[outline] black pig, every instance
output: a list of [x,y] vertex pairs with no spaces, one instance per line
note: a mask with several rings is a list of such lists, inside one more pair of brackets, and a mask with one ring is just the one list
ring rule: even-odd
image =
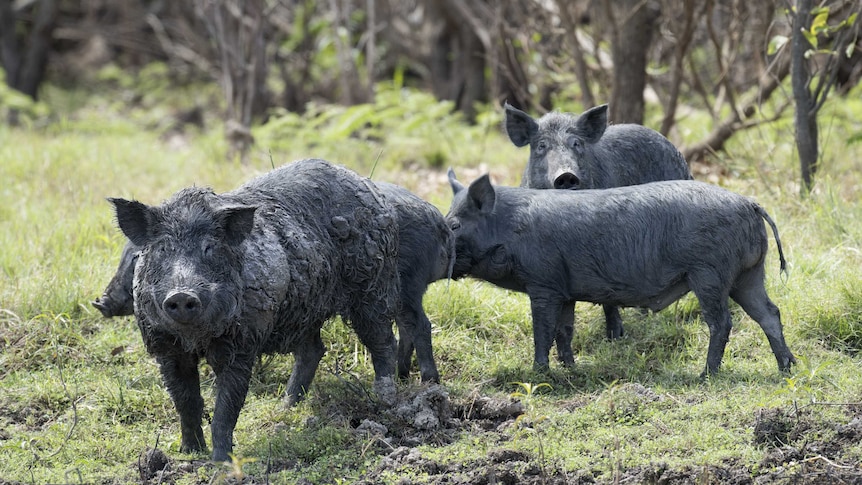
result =
[[781,371],[787,371],[795,359],[785,343],[779,312],[764,289],[764,264],[769,240],[762,220],[769,222],[776,240],[782,271],[786,264],[775,224],[760,206],[746,198],[715,186],[693,181],[669,181],[611,189],[578,191],[540,190],[493,186],[486,174],[465,189],[449,171],[454,197],[448,218],[456,238],[456,260],[452,277],[470,275],[515,291],[527,293],[530,297],[534,337],[534,367],[547,368],[549,351],[563,313],[576,301],[661,310],[691,290],[697,297],[710,332],[705,375],[717,372],[732,328],[727,296],[734,299],[761,327],[766,334]]
[[506,131],[511,141],[519,148],[530,144],[530,158],[522,179],[522,187],[541,189],[581,189],[610,188],[658,181],[692,179],[686,160],[673,144],[658,132],[638,124],[622,124],[608,125],[606,104],[591,108],[578,116],[566,113],[551,112],[536,120],[507,103],[505,107],[506,115]]
[[[505,126],[510,139],[518,148],[530,144],[530,158],[522,178],[521,187],[540,189],[596,189],[634,185],[665,180],[687,180],[692,178],[686,160],[673,144],[658,132],[637,124],[608,125],[606,104],[591,108],[578,116],[556,112],[548,113],[537,120],[506,103],[505,108],[506,115]],[[557,339],[557,349],[565,363],[571,355],[571,343],[573,315],[564,314],[560,334]],[[604,304],[607,338],[614,339],[622,336],[624,331],[618,307]]]
[[454,256],[454,238],[443,216],[437,208],[401,187],[383,182],[377,182],[378,187],[395,209],[398,221],[399,233],[398,268],[400,279],[400,305],[396,321],[399,333],[397,364],[399,377],[408,376],[414,345],[422,380],[439,382],[439,375],[432,354],[431,324],[422,307],[423,296],[429,284],[444,278],[451,272],[451,266]]
[[92,305],[101,312],[104,317],[109,318],[134,314],[133,297],[133,283],[135,264],[140,254],[141,248],[128,241],[122,252],[119,264],[116,272],[103,292],[102,296],[93,301]]
[[[205,442],[201,426],[203,406],[199,383],[198,364],[203,357],[215,372],[216,395],[212,422],[213,460],[226,460],[232,448],[232,434],[248,390],[252,366],[260,354],[293,352],[296,361],[286,391],[288,403],[301,399],[312,381],[325,348],[320,335],[321,325],[336,313],[348,321],[372,357],[376,388],[394,394],[395,342],[391,324],[397,308],[399,286],[396,266],[397,230],[394,213],[372,183],[350,171],[321,160],[301,160],[269,172],[228,193],[218,195],[205,188],[184,188],[160,206],[149,206],[136,201],[109,199],[115,206],[120,229],[141,251],[134,270],[134,311],[146,348],[157,359],[164,382],[180,416],[183,452],[204,450]],[[386,401],[395,395],[380,395]]]
[[[439,374],[433,358],[431,335],[431,324],[422,308],[422,298],[429,284],[444,278],[449,274],[454,256],[454,238],[443,216],[438,209],[400,186],[383,182],[376,182],[378,188],[395,210],[398,225],[399,243],[397,267],[400,279],[400,303],[396,320],[399,332],[397,366],[399,376],[406,378],[409,374],[414,344],[422,380],[439,382]],[[129,241],[124,248],[117,271],[104,291],[103,295],[91,303],[107,318],[130,315],[134,313],[132,288],[135,262],[141,249]]]

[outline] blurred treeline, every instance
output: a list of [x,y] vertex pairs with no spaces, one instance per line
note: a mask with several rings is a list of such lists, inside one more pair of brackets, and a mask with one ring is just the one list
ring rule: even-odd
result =
[[[0,0],[0,57],[8,86],[36,100],[46,77],[57,83],[80,83],[101,66],[112,64],[133,71],[155,61],[165,63],[177,83],[219,82],[225,101],[221,112],[232,147],[242,153],[253,143],[248,127],[265,120],[274,107],[301,113],[311,101],[350,105],[373,101],[377,82],[395,80],[401,85],[424,89],[453,104],[469,121],[475,118],[478,105],[508,103],[538,115],[552,109],[573,110],[609,102],[611,122],[644,122],[646,106],[661,108],[660,122],[652,126],[679,144],[675,123],[691,112],[707,113],[710,126],[703,138],[680,147],[690,161],[720,150],[733,133],[790,113],[795,98],[788,86],[793,73],[790,48],[795,32],[802,31],[809,44],[804,45],[805,87],[819,79],[827,80],[825,92],[845,93],[862,78],[859,0],[797,1],[701,0],[171,0]],[[802,20],[795,14],[801,7],[810,14]],[[13,109],[7,121],[17,121]]]

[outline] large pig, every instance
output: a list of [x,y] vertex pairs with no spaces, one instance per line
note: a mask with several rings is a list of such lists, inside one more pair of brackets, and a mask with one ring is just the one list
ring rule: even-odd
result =
[[226,460],[232,449],[232,434],[247,393],[251,371],[259,354],[293,352],[296,361],[286,390],[288,403],[301,399],[311,383],[325,348],[319,332],[325,320],[336,314],[343,316],[370,352],[375,373],[375,385],[384,400],[394,399],[395,341],[391,323],[397,308],[399,287],[396,263],[397,231],[395,215],[371,181],[322,160],[298,161],[267,173],[230,192],[218,195],[206,188],[185,188],[158,207],[135,201],[109,198],[115,207],[118,224],[131,243],[141,248],[134,270],[134,313],[148,352],[156,358],[166,387],[180,416],[183,452],[206,449],[201,424],[203,407],[198,370],[199,360],[206,359],[215,373],[216,394],[212,422],[213,460]]
[[708,184],[692,181],[669,181],[611,189],[578,191],[538,190],[493,186],[486,174],[464,188],[450,170],[450,182],[455,196],[447,218],[456,237],[456,258],[453,277],[469,275],[515,291],[525,292],[530,297],[534,337],[534,366],[547,368],[549,351],[562,315],[576,301],[661,310],[691,290],[697,296],[711,335],[704,375],[718,371],[732,326],[727,297],[734,299],[764,330],[781,371],[788,371],[795,359],[785,343],[779,312],[764,289],[764,266],[768,244],[764,220],[770,224],[776,240],[782,271],[786,264],[774,222],[760,206],[747,198]]
[[[522,178],[521,187],[540,189],[597,189],[634,185],[665,180],[687,180],[692,178],[684,157],[670,141],[659,133],[642,125],[632,124],[608,125],[606,104],[591,108],[579,115],[555,112],[548,113],[537,120],[506,103],[506,131],[512,143],[519,147],[530,145],[530,157]],[[570,312],[562,312],[561,333],[557,339],[557,348],[561,355],[570,355],[574,303]],[[612,339],[622,336],[624,331],[618,307],[604,304],[607,338]]]
[[[406,378],[409,374],[414,346],[422,380],[439,382],[439,375],[432,353],[431,324],[422,306],[423,296],[429,284],[444,278],[449,274],[454,256],[454,238],[443,216],[438,209],[401,186],[377,181],[376,186],[395,210],[398,225],[399,241],[397,266],[400,279],[399,306],[396,321],[399,330],[397,366],[399,377]],[[123,250],[117,271],[100,297],[91,303],[107,318],[130,315],[134,312],[132,289],[135,263],[140,253],[141,248],[128,241]]]

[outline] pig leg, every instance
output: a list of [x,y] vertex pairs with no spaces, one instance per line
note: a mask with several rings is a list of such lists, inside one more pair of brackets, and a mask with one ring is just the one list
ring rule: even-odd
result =
[[386,331],[366,332],[357,332],[360,341],[365,345],[372,357],[372,363],[375,373],[375,380],[379,380],[383,378],[392,377],[395,371],[395,355],[397,346],[394,335],[391,331],[391,323],[385,326]]
[[397,344],[392,330],[391,317],[387,318],[378,309],[387,307],[385,302],[372,300],[370,305],[362,308],[347,319],[352,322],[355,331],[360,340],[370,352],[375,373],[374,389],[379,399],[387,405],[395,405],[397,390],[393,379],[396,368],[396,360]]
[[606,335],[609,340],[613,340],[622,337],[624,333],[623,325],[619,311],[619,307],[611,305],[603,305],[606,322]]
[[[554,341],[558,334],[558,325],[564,305],[556,299],[540,296],[535,296],[531,295],[530,299],[533,324],[534,346],[534,369],[538,371],[549,369],[549,355],[550,349]],[[570,339],[567,344],[571,353]],[[574,314],[569,310],[568,314]]]
[[728,304],[728,291],[712,285],[703,284],[703,279],[714,279],[714,276],[708,275],[704,278],[690,277],[689,285],[700,303],[703,317],[709,327],[710,337],[708,348],[706,368],[702,374],[701,379],[714,374],[719,370],[732,327],[732,322]]
[[212,457],[214,461],[227,461],[232,450],[233,432],[248,391],[250,378],[256,357],[254,354],[239,354],[235,353],[228,358],[226,352],[211,351],[211,355],[219,355],[217,359],[211,359],[210,363],[216,375],[216,396],[211,427],[213,446],[213,453]]
[[411,363],[412,351],[415,345],[416,354],[421,376],[422,382],[439,382],[439,374],[433,356],[431,337],[431,324],[422,308],[421,297],[417,299],[402,298],[400,310],[396,319],[399,331],[398,352],[398,376],[403,379],[408,377]]
[[158,359],[161,373],[168,392],[172,399],[180,418],[181,430],[181,441],[180,452],[187,453],[204,451],[206,446],[202,428],[202,418],[204,402],[200,392],[200,385],[198,367],[198,358],[190,353],[179,352]]
[[308,332],[303,340],[299,343],[293,353],[295,360],[294,366],[289,380],[287,385],[286,396],[286,404],[290,406],[297,403],[303,399],[310,386],[318,367],[319,363],[325,352],[325,348],[320,335],[319,325],[317,330]]
[[412,355],[414,348],[413,341],[409,331],[405,328],[406,325],[400,315],[396,320],[398,331],[397,366],[397,374],[399,378],[405,380],[408,378],[412,362]]
[[571,366],[574,364],[574,359],[571,345],[574,329],[573,330],[575,316],[574,312],[575,308],[575,303],[568,303],[563,305],[559,314],[557,322],[556,339],[556,346],[559,359],[564,366]]
[[768,297],[763,283],[764,279],[764,270],[762,264],[744,273],[737,278],[730,296],[742,307],[745,312],[761,326],[766,335],[781,372],[789,372],[791,364],[797,363],[795,358],[785,343],[779,310]]

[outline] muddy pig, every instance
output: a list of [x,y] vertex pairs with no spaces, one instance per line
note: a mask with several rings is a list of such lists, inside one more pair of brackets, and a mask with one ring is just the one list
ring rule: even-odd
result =
[[408,377],[414,345],[422,381],[439,382],[439,374],[432,354],[431,324],[422,306],[423,296],[429,284],[447,277],[450,273],[454,255],[454,238],[443,216],[437,208],[402,187],[384,182],[377,182],[378,187],[395,209],[399,231],[398,268],[401,288],[399,309],[396,319],[399,335],[397,357],[397,366],[399,377]]
[[216,395],[211,425],[214,460],[227,460],[232,448],[233,431],[246,396],[253,365],[261,353],[294,353],[295,363],[286,390],[288,404],[301,399],[311,383],[325,348],[319,332],[325,320],[337,314],[350,324],[371,355],[375,376],[375,386],[384,401],[394,399],[395,341],[391,323],[397,310],[399,288],[396,261],[397,235],[396,216],[372,182],[326,161],[312,159],[294,162],[263,175],[228,193],[216,194],[208,188],[184,188],[160,206],[149,206],[137,201],[110,199],[115,208],[119,227],[132,243],[142,249],[134,270],[134,311],[147,351],[154,356],[181,420],[181,451],[188,452],[205,450],[205,441],[201,427],[203,408],[198,369],[199,360],[206,359],[215,373]]
[[[522,187],[538,189],[595,189],[625,186],[665,180],[687,180],[692,178],[684,157],[670,141],[659,133],[642,125],[632,124],[608,125],[606,104],[589,109],[578,116],[556,112],[548,113],[537,120],[506,103],[505,108],[506,115],[505,126],[510,139],[518,148],[530,144],[530,157],[521,182]],[[618,307],[604,304],[607,338],[614,339],[622,336],[624,331]],[[573,306],[571,316],[563,314],[564,321],[557,339],[558,352],[570,353],[573,326],[567,321],[574,321]]]
[[[422,298],[429,284],[444,278],[450,273],[454,254],[454,238],[443,216],[437,208],[413,194],[405,188],[385,182],[376,182],[377,187],[394,209],[397,218],[399,247],[397,264],[400,281],[400,300],[396,321],[399,333],[397,359],[398,375],[405,379],[409,374],[414,346],[422,380],[439,382],[439,374],[433,357],[431,337],[431,324],[422,306]],[[132,290],[135,263],[141,249],[129,241],[123,249],[118,269],[101,296],[91,303],[107,318],[130,315],[134,313]]]
[[704,376],[719,370],[732,325],[728,296],[738,303],[764,330],[781,371],[788,371],[795,359],[785,342],[778,308],[770,300],[764,287],[764,267],[768,244],[764,220],[769,224],[776,239],[782,271],[786,264],[776,226],[766,212],[752,200],[712,185],[694,181],[668,181],[610,189],[577,191],[543,190],[493,186],[486,174],[465,188],[449,171],[454,198],[447,218],[456,237],[456,260],[452,277],[469,275],[529,295],[533,322],[535,368],[547,368],[548,356],[562,315],[576,301],[662,310],[691,290],[698,298],[710,335]]

